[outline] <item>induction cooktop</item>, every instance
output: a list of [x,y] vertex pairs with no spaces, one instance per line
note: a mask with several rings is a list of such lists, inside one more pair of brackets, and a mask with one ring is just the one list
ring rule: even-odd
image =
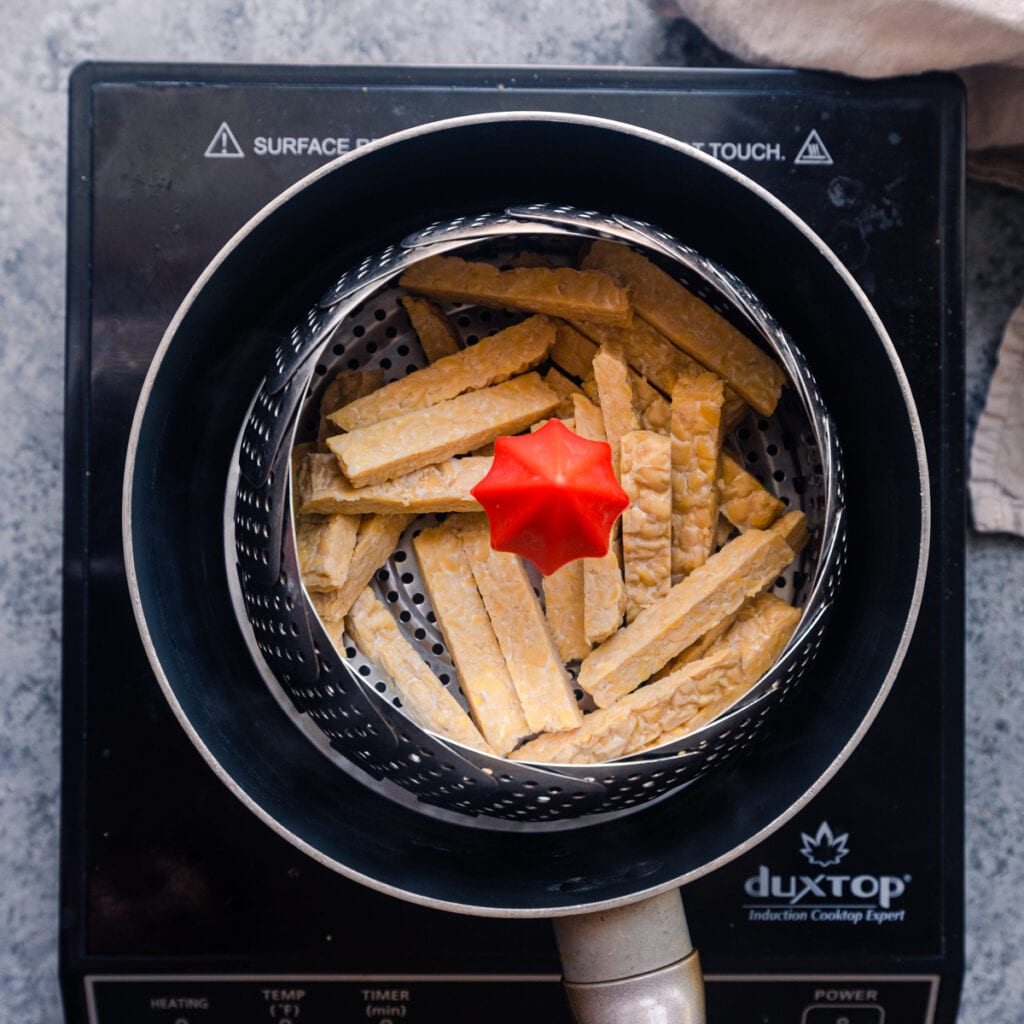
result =
[[685,889],[685,900],[704,965],[710,1021],[810,1024],[930,1024],[955,1018],[962,963],[963,421],[962,92],[955,78],[936,76],[865,83],[821,74],[759,70],[184,66],[97,64],[79,67],[71,82],[67,355],[61,968],[66,1017],[77,1024],[211,1024],[267,1021],[342,1022],[568,1021],[551,927],[544,921],[462,917],[402,902],[336,876],[267,829],[219,782],[186,738],[162,696],[138,638],[126,584],[120,528],[121,487],[131,419],[148,364],[173,313],[205,265],[260,206],[322,164],[396,130],[459,114],[524,109],[594,114],[663,132],[732,165],[781,198],[835,250],[877,308],[905,366],[920,414],[931,471],[932,547],[921,615],[898,681],[865,739],[825,789],[764,843]]

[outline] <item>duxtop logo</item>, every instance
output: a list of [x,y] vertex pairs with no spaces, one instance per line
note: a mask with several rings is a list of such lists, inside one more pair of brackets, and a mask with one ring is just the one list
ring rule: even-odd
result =
[[811,864],[826,867],[838,864],[849,852],[846,845],[848,838],[848,833],[844,833],[838,836],[834,835],[828,823],[823,821],[813,837],[805,833],[801,833],[802,844],[800,852]]
[[[757,902],[744,903],[749,921],[830,922],[857,924],[864,922],[884,924],[905,920],[906,909],[894,905],[904,894],[911,879],[910,874],[841,874],[837,873],[795,874],[774,873],[767,865],[760,865],[756,873],[745,880],[744,887],[747,897]],[[814,833],[801,832],[798,852],[812,865],[825,868],[837,865],[850,854],[849,832],[838,832],[826,821],[822,821]]]

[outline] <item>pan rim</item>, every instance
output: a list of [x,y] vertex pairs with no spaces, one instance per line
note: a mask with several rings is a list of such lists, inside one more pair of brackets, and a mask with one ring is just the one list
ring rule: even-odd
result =
[[[862,740],[886,700],[904,660],[922,604],[931,540],[930,479],[922,427],[908,378],[892,340],[866,294],[840,260],[806,222],[765,188],[735,169],[689,145],[658,132],[616,120],[564,112],[524,110],[467,115],[429,122],[383,137],[314,170],[267,203],[242,225],[212,258],[186,294],[161,337],[140,389],[127,445],[123,483],[121,525],[126,577],[133,614],[148,662],[170,708],[193,745],[228,790],[273,831],[325,867],[370,888],[430,908],[484,917],[509,918],[547,918],[610,909],[668,891],[708,875],[756,846],[798,814],[824,788]],[[185,712],[162,665],[146,620],[136,569],[132,511],[135,497],[136,469],[140,437],[150,397],[169,347],[197,298],[228,257],[258,225],[310,185],[346,165],[401,142],[424,135],[478,125],[527,121],[553,122],[618,132],[674,150],[710,167],[752,193],[788,221],[815,247],[862,309],[889,362],[905,406],[917,461],[921,515],[916,576],[905,621],[889,669],[864,715],[835,757],[804,793],[758,831],[719,856],[664,883],[611,899],[553,907],[492,907],[430,897],[363,873],[329,856],[282,824],[239,784],[204,741]]]

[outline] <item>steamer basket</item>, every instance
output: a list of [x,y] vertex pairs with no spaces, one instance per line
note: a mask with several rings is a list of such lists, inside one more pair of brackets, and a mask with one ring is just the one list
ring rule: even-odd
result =
[[[646,223],[561,207],[533,206],[438,223],[347,272],[279,347],[240,438],[237,487],[230,487],[226,503],[228,550],[232,552],[254,658],[264,662],[297,709],[317,724],[334,748],[373,779],[389,779],[419,797],[424,807],[500,819],[529,829],[584,816],[620,813],[696,781],[701,775],[739,755],[759,735],[800,680],[818,649],[839,585],[845,551],[843,477],[835,429],[802,354],[751,292],[731,274]],[[344,651],[336,651],[302,587],[296,559],[289,467],[292,444],[316,437],[320,396],[328,381],[341,369],[382,369],[390,381],[426,364],[401,305],[395,279],[411,262],[445,251],[502,264],[523,248],[542,253],[556,263],[570,262],[583,237],[623,241],[639,248],[777,358],[790,382],[775,413],[767,419],[751,412],[727,440],[744,465],[792,507],[805,511],[812,541],[775,584],[774,593],[803,609],[797,630],[775,666],[730,709],[681,740],[615,761],[591,765],[533,765],[485,755],[424,730],[407,716],[389,680],[347,640]],[[419,516],[371,583],[427,663],[465,707],[456,674],[421,581],[411,540],[436,517]],[[523,316],[475,307],[449,307],[465,345],[498,331]]]

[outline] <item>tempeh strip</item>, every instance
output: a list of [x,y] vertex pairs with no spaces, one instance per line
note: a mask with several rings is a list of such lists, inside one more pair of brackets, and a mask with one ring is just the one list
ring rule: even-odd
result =
[[531,733],[465,554],[453,523],[451,519],[441,525],[424,530],[412,541],[426,590],[458,675],[459,683],[476,724],[487,741],[500,755],[504,755]]
[[539,603],[520,559],[514,554],[492,551],[486,516],[462,516],[458,527],[468,560],[528,723],[532,731],[556,731],[573,728],[583,719],[574,696],[570,678],[561,661]]
[[636,399],[642,428],[664,434],[669,434],[670,428],[670,405],[660,393],[650,385],[644,377],[635,373],[630,377]]
[[392,679],[410,716],[420,724],[444,737],[487,753],[494,753],[462,708],[402,634],[387,608],[368,587],[359,593],[345,620],[346,630],[358,649]]
[[656,740],[657,745],[681,738],[719,716],[744,695],[778,660],[793,634],[801,618],[801,612],[770,593],[762,593],[742,608],[733,625],[706,650],[709,655],[729,649],[741,658],[742,668],[730,684],[722,689],[717,698],[703,707],[689,722],[665,733]]
[[556,338],[550,354],[552,362],[563,371],[581,381],[585,381],[593,376],[592,362],[598,348],[596,344],[571,325],[563,321],[558,321],[556,325]]
[[585,657],[592,647],[586,640],[584,617],[584,565],[582,559],[576,559],[563,565],[553,573],[542,578],[545,613],[551,633],[563,663]]
[[723,431],[721,419],[723,388],[721,379],[713,374],[703,374],[693,379],[681,379],[673,390],[671,428],[672,474],[672,580],[676,582],[705,562],[715,548],[718,507],[718,463]]
[[320,419],[318,437],[321,452],[326,450],[325,439],[340,432],[338,427],[327,418],[339,408],[355,400],[373,392],[385,384],[385,375],[383,369],[361,370],[346,369],[339,372],[327,386],[322,394],[319,406]]
[[342,586],[349,571],[360,520],[358,515],[331,514],[313,516],[303,515],[299,517],[296,527],[296,544],[301,579],[309,591],[332,591]]
[[676,381],[682,377],[695,377],[707,371],[703,366],[680,349],[644,320],[636,318],[631,326],[623,328],[585,322],[574,322],[573,326],[598,345],[616,345],[630,366],[666,396],[670,396]]
[[572,399],[574,395],[583,394],[582,390],[554,367],[550,367],[543,377],[544,383],[559,395],[561,402],[555,414],[561,418],[570,417],[574,414]]
[[768,528],[769,532],[774,532],[783,539],[796,555],[801,553],[809,540],[809,533],[805,514],[799,510],[793,510],[783,515]]
[[725,391],[725,398],[723,403],[722,416],[724,433],[728,434],[735,430],[746,417],[750,410],[746,402],[738,395],[727,387]]
[[[584,565],[582,559],[574,559],[547,576],[542,577],[545,616],[560,656],[564,662],[582,659],[592,647],[586,640],[584,624]],[[575,430],[575,419],[571,416],[562,422],[571,430]],[[572,395],[568,400],[571,414],[572,410]]]
[[671,446],[669,437],[647,431],[633,431],[622,436],[622,485],[631,501],[622,518],[623,567],[626,593],[626,621],[631,622],[641,610],[667,595],[671,584]]
[[461,349],[460,340],[454,327],[440,308],[425,298],[407,295],[400,300],[405,309],[428,363],[433,363],[444,357],[458,353]]
[[718,488],[720,513],[741,532],[752,528],[765,529],[785,510],[785,504],[771,493],[728,452],[723,450],[720,455]]
[[602,557],[591,557],[583,559],[584,567],[584,625],[586,641],[591,645],[599,643],[611,636],[621,627],[626,605],[625,585],[615,544],[610,544],[608,552]]
[[307,457],[299,474],[298,502],[302,513],[428,513],[468,511],[480,511],[481,507],[470,492],[483,478],[491,467],[493,459],[485,457],[468,457],[448,460],[381,483],[359,488],[354,487],[344,478],[335,455],[315,453]]
[[544,384],[535,372],[496,385],[468,393],[430,407],[399,415],[329,439],[327,443],[337,457],[347,478],[355,486],[375,484],[480,447],[503,434],[514,434],[554,411],[559,404],[559,397]]
[[620,349],[612,345],[602,345],[593,361],[594,375],[598,390],[606,438],[611,448],[613,470],[617,478],[621,479],[621,438],[627,432],[639,429],[639,418],[635,408],[633,392],[628,367]]
[[720,514],[717,521],[715,543],[717,549],[723,547],[732,537],[735,531],[735,527],[725,518]]
[[311,600],[318,614],[325,624],[341,622],[358,594],[366,585],[395,549],[404,530],[414,519],[414,515],[366,515],[361,519],[347,578],[337,590],[325,593],[311,593]]
[[[584,573],[584,635],[589,646],[601,642],[618,630],[625,612],[626,598],[620,565],[614,544],[610,544],[606,556],[583,559]],[[574,395],[575,429],[577,434],[589,440],[606,441],[603,418],[600,410],[584,397]]]
[[686,665],[703,658],[720,638],[731,628],[735,621],[738,612],[725,618],[697,641],[687,647],[672,659],[651,678],[659,679],[676,671]]
[[405,413],[433,406],[462,394],[506,381],[537,365],[546,357],[555,339],[555,324],[550,318],[537,316],[527,319],[452,355],[445,356],[428,366],[392,382],[369,394],[350,403],[331,414],[330,420],[347,432]]
[[596,241],[591,245],[583,263],[584,268],[607,271],[622,285],[629,288],[631,300],[638,314],[689,355],[724,378],[728,384],[762,415],[772,415],[786,378],[778,364],[730,323],[644,256],[619,243]]
[[733,540],[682,581],[671,588],[668,595],[656,604],[640,612],[636,619],[590,653],[581,666],[578,683],[601,706],[606,706],[633,689],[667,663],[670,659],[740,608],[745,601],[771,583],[794,557],[793,551],[781,537],[767,531],[751,530]]
[[573,400],[573,410],[575,431],[579,436],[588,440],[607,442],[603,419],[600,408],[584,395],[574,395]]
[[692,719],[703,707],[715,700],[742,670],[742,659],[732,651],[722,651],[684,667],[677,672],[623,697],[613,705],[595,711],[586,716],[581,726],[570,732],[537,737],[510,755],[515,760],[547,763],[584,764],[614,760],[647,747],[662,733]]
[[468,262],[458,257],[433,256],[416,263],[402,274],[398,284],[410,291],[439,300],[473,304],[502,309],[516,309],[562,317],[626,325],[633,319],[626,289],[617,285],[609,276],[599,271],[565,268],[514,268],[503,271],[487,263]]

